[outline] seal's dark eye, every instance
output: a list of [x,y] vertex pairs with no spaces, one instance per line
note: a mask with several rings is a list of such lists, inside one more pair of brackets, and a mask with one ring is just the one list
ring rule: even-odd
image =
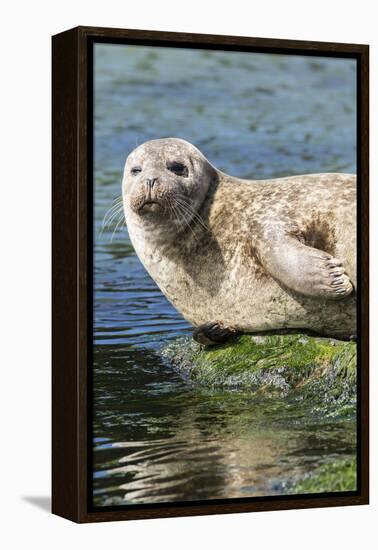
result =
[[131,174],[134,175],[135,175],[141,172],[142,170],[143,169],[139,166],[137,166],[132,168],[131,169]]
[[189,176],[188,175],[188,170],[187,166],[180,162],[176,161],[171,161],[173,162],[168,162],[167,165],[168,170],[169,170],[177,175],[185,177]]

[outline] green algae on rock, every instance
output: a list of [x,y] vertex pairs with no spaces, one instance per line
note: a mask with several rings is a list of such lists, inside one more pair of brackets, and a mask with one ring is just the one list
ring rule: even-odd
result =
[[293,394],[320,399],[324,402],[335,402],[340,407],[354,405],[356,394],[356,343],[340,341],[334,339],[317,337],[300,334],[274,335],[243,335],[236,341],[224,345],[205,348],[188,338],[181,338],[167,345],[162,353],[178,371],[188,379],[203,386],[227,389],[239,389],[279,396]]
[[357,488],[357,471],[355,458],[348,458],[346,459],[339,459],[321,466],[294,485],[290,492],[296,494],[324,493],[325,492],[338,492],[355,491]]

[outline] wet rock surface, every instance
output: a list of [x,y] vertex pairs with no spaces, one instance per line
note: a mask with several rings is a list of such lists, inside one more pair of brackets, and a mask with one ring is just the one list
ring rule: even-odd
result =
[[181,338],[169,343],[162,351],[163,355],[185,379],[202,386],[220,388],[227,390],[247,390],[252,393],[284,398],[288,396],[300,399],[311,399],[323,406],[331,414],[341,414],[346,413],[355,407],[356,397],[356,343],[297,334],[261,336],[243,335],[237,341],[225,345],[207,348],[196,343],[189,338]]

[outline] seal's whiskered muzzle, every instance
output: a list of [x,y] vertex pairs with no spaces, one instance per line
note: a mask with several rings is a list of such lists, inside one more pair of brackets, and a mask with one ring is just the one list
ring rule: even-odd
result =
[[145,181],[146,188],[147,202],[153,202],[154,200],[153,193],[153,189],[155,185],[158,181],[158,178],[156,177],[152,178],[147,178]]

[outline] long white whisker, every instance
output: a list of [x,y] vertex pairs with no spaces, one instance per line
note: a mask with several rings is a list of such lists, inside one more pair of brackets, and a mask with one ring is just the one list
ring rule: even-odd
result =
[[123,206],[122,205],[118,205],[116,209],[115,209],[111,212],[105,217],[104,217],[102,225],[104,227],[111,224],[111,223],[115,216],[116,218],[120,212],[123,210]]
[[190,214],[193,220],[193,221],[197,222],[202,225],[203,228],[207,230],[208,230],[208,228],[201,217],[193,210],[185,204],[180,203],[181,207],[189,214]]
[[112,204],[115,205],[122,203],[123,203],[123,197],[122,195],[118,197],[112,201]]
[[188,212],[188,213],[192,214],[203,227],[204,229],[209,230],[202,217],[195,211],[194,210],[190,204],[185,201],[179,196],[180,197],[175,197],[175,200],[181,204]]
[[[177,218],[178,218],[176,208],[175,210],[174,206],[168,196],[166,199],[166,203],[168,207],[168,210]],[[177,219],[178,222],[181,222],[179,221],[181,220]]]
[[200,216],[186,203],[184,203],[176,199],[176,197],[174,198],[176,203],[176,204],[180,206],[183,212],[187,214],[191,217],[194,224],[199,223],[207,232],[209,229],[205,224]]
[[103,225],[106,225],[107,221],[111,216],[113,212],[114,211],[120,208],[123,202],[122,196],[119,196],[121,197],[117,197],[113,202],[113,205],[108,209],[103,218]]
[[197,236],[194,231],[190,224],[186,218],[186,216],[187,212],[186,212],[182,209],[182,205],[180,205],[176,200],[175,202],[175,197],[172,197],[172,199],[180,213],[183,215],[182,218],[183,222],[184,222],[191,232],[195,240],[198,240]]
[[114,219],[118,217],[119,213],[123,211],[123,207],[118,207],[118,209],[114,211],[113,212],[103,223],[103,227],[110,226],[112,223]]
[[121,205],[122,207],[122,201],[111,206],[107,211],[104,216],[105,219],[110,213],[116,209],[118,209]]
[[125,221],[123,215],[122,216],[118,222],[112,234],[111,241],[110,241],[112,244],[114,236],[120,225],[120,224],[125,223]]
[[115,207],[123,203],[123,197],[121,196],[119,197],[118,197],[112,201],[112,207],[111,205],[110,210]]
[[184,230],[184,226],[182,218],[182,214],[169,198],[167,196],[167,201],[178,223],[180,232]]
[[117,216],[119,216],[121,215],[120,219],[124,218],[123,217],[123,211],[121,210],[117,212],[112,216],[112,220],[107,221],[107,222],[104,226],[104,223],[99,231],[99,237],[102,238],[104,232],[107,227],[109,227],[109,229],[112,225],[113,224],[109,222],[111,221],[113,222],[116,218],[116,224],[118,224],[119,220]]

